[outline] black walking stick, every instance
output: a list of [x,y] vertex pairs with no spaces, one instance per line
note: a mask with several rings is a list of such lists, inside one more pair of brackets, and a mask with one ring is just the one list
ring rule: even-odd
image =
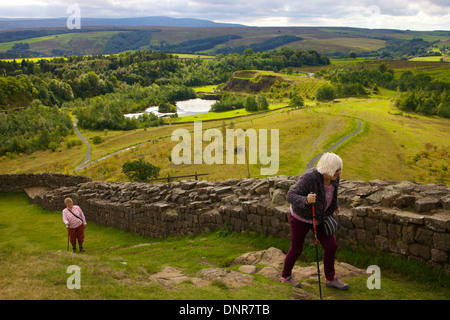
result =
[[318,300],[323,300],[322,295],[321,289],[320,272],[319,264],[318,249],[318,242],[316,228],[315,209],[314,205],[312,205],[313,224],[314,229],[315,245],[316,255],[317,267],[318,279],[319,283],[319,287],[320,299]]

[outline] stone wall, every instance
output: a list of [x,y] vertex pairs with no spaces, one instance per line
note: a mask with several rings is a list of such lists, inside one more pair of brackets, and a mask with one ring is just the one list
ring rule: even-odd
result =
[[[286,201],[286,193],[297,181],[298,177],[273,177],[262,179],[232,179],[220,182],[187,180],[168,183],[141,183],[84,181],[82,177],[51,175],[17,175],[18,180],[15,186],[10,185],[14,179],[9,175],[0,175],[0,191],[6,192],[17,191],[24,185],[32,201],[52,211],[61,211],[64,207],[63,199],[70,196],[83,210],[88,221],[125,230],[141,235],[156,238],[174,235],[196,234],[216,230],[226,226],[235,231],[256,232],[277,237],[288,238],[290,234],[289,218],[289,206]],[[342,180],[339,190],[339,201],[341,213],[338,217],[342,227],[336,236],[340,246],[355,246],[359,243],[372,245],[382,250],[403,256],[415,261],[422,261],[432,266],[442,266],[450,273],[450,188],[443,185],[423,185],[405,181],[400,182],[375,180],[368,182]],[[44,178],[48,178],[47,190],[42,189]],[[29,187],[38,182],[38,193]],[[313,239],[310,232],[308,242]]]
[[29,188],[34,188],[38,187],[46,189],[54,189],[58,188],[62,186],[75,186],[81,183],[84,183],[92,181],[90,178],[83,176],[73,176],[61,174],[53,173],[42,173],[40,174],[6,174],[0,175],[0,192],[22,192]]

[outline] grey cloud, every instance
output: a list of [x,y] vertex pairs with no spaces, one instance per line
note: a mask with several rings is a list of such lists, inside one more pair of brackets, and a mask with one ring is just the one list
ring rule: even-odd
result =
[[[416,28],[422,25],[434,25],[439,22],[441,29],[448,29],[447,18],[450,14],[450,0],[343,0],[339,1],[319,0],[249,0],[245,1],[239,0],[134,0],[127,1],[111,0],[72,0],[80,5],[82,17],[115,17],[160,16],[184,17],[206,19],[221,22],[230,22],[250,24],[267,19],[286,22],[298,25],[304,24],[313,25],[342,25],[346,23],[359,23],[359,25],[348,25],[352,26],[365,27],[360,24],[374,13],[368,10],[374,6],[380,10],[380,16],[388,22],[399,24],[408,21],[411,25],[404,28]],[[1,16],[56,17],[65,17],[69,2],[61,0],[40,0],[49,4],[45,6],[20,6],[13,2],[1,0],[2,4]],[[431,18],[412,22],[418,16]]]

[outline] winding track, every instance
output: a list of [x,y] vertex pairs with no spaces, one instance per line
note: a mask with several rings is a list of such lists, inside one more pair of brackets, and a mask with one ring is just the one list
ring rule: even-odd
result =
[[358,119],[353,119],[356,120],[358,123],[358,129],[354,132],[347,136],[343,138],[321,153],[317,155],[307,164],[306,169],[310,169],[310,168],[314,167],[314,166],[323,154],[329,152],[333,150],[337,147],[342,144],[350,138],[359,133],[360,131],[361,133],[362,126],[362,122]]
[[78,136],[87,146],[86,154],[85,157],[84,161],[75,168],[74,171],[77,171],[81,169],[90,161],[91,157],[91,147],[89,143],[85,137],[81,134],[77,127],[77,123],[78,119],[76,117],[74,120],[74,129],[76,132]]
[[[78,171],[90,165],[101,161],[121,152],[143,145],[153,142],[169,138],[170,137],[165,137],[147,142],[141,143],[137,145],[120,150],[105,156],[90,163],[91,155],[91,147],[87,140],[79,131],[77,127],[77,120],[75,117],[74,122],[74,128],[79,138],[87,145],[87,149],[85,158],[83,162],[76,167],[73,171]],[[358,123],[358,129],[354,132],[340,140],[324,151],[317,155],[307,164],[306,169],[312,168],[324,153],[329,152],[333,150],[337,147],[342,144],[349,139],[359,133],[362,129],[362,123],[359,119],[355,119]]]

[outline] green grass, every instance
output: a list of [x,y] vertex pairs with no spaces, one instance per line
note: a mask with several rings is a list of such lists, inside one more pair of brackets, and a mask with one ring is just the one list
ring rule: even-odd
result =
[[417,57],[409,59],[409,61],[430,61],[437,62],[442,61],[440,60],[444,58],[444,56],[431,56],[427,57]]
[[[338,103],[321,105],[313,110],[319,113],[324,113],[334,116],[348,116],[358,118],[365,124],[363,132],[350,140],[335,150],[345,161],[343,175],[346,179],[369,180],[374,178],[388,180],[413,180],[423,183],[440,183],[426,171],[406,164],[411,156],[424,150],[425,144],[431,143],[445,150],[450,146],[447,137],[450,132],[449,120],[435,117],[427,117],[415,114],[399,113],[392,105],[389,98],[395,93],[387,90],[382,90],[380,94],[369,99],[359,99],[355,98],[343,99]],[[449,160],[442,158],[444,162]]]
[[208,86],[194,87],[192,88],[196,93],[201,92],[206,93],[210,93],[215,89],[217,88],[217,85],[206,85]]
[[[61,219],[61,212],[51,212],[30,203],[26,195],[22,193],[6,194],[0,192],[0,266],[2,273],[0,280],[0,299],[6,300],[17,299],[95,300],[126,299],[139,300],[143,299],[158,300],[291,300],[297,297],[293,288],[259,275],[254,276],[254,285],[231,289],[222,283],[216,283],[203,287],[196,287],[189,281],[168,287],[152,281],[148,278],[166,266],[176,267],[189,276],[193,276],[202,269],[210,267],[226,268],[237,271],[237,266],[230,267],[230,263],[243,253],[276,247],[286,252],[289,247],[289,241],[255,234],[229,232],[224,229],[206,234],[152,239],[132,234],[118,229],[104,227],[88,222],[85,245],[87,252],[83,254],[73,254],[66,251],[67,233]],[[366,248],[360,250],[338,249],[338,260],[352,263],[363,269],[372,264],[378,264],[382,271],[381,290],[367,290],[365,276],[349,279],[351,288],[347,293],[327,288],[321,288],[326,299],[369,299],[449,299],[449,277],[437,271],[431,271],[426,266],[410,262]],[[69,275],[66,271],[71,264],[81,268],[81,290],[69,290],[66,285]],[[306,245],[299,265],[314,265],[315,257],[314,247]],[[318,294],[317,284],[313,282],[305,291],[314,295]]]
[[118,31],[100,31],[94,32],[77,33],[73,33],[54,35],[25,39],[24,40],[0,43],[0,52],[4,52],[11,49],[16,43],[26,43],[30,45],[30,50],[40,52],[41,54],[51,56],[53,49],[60,49],[72,51],[76,51],[79,54],[94,54],[101,53],[104,46],[110,37],[120,32]]
[[[441,183],[441,179],[433,175],[433,166],[448,162],[446,158],[430,158],[432,165],[428,168],[426,163],[419,166],[410,165],[411,157],[423,151],[427,142],[437,146],[439,150],[444,150],[450,146],[446,138],[450,132],[449,119],[423,116],[401,112],[392,105],[391,98],[397,93],[387,90],[381,90],[379,94],[364,98],[339,99],[336,103],[317,103],[310,101],[306,101],[307,106],[301,110],[278,109],[286,104],[270,104],[271,112],[260,114],[250,114],[242,109],[219,113],[208,113],[200,115],[180,118],[174,121],[199,121],[229,118],[225,120],[209,121],[202,124],[203,129],[228,127],[233,125],[235,129],[280,129],[280,164],[278,174],[295,175],[302,173],[306,165],[313,157],[356,129],[355,117],[363,122],[363,131],[334,151],[343,157],[345,169],[342,174],[343,179],[368,181],[374,179],[397,180],[411,180],[422,183]],[[167,126],[129,131],[109,131],[107,135],[102,132],[82,131],[88,139],[99,134],[105,141],[97,145],[92,144],[92,160],[98,159],[104,156],[143,143],[147,144],[120,153],[78,172],[97,180],[123,181],[128,179],[121,173],[121,167],[126,161],[141,158],[161,168],[160,177],[184,175],[199,173],[209,173],[208,180],[217,180],[235,178],[244,178],[248,176],[246,165],[175,165],[169,161],[171,150],[178,143],[169,141],[174,129],[185,128],[192,132],[193,124],[175,124]],[[63,146],[55,152],[39,151],[29,155],[18,155],[1,159],[0,173],[65,172],[66,167],[73,169],[84,160],[85,145],[74,147],[70,150]],[[308,81],[302,82],[304,78],[296,85],[306,93],[317,82]],[[261,164],[253,165],[249,168],[252,177],[266,177],[260,175]],[[444,183],[448,184],[450,179],[446,176]],[[247,114],[247,116],[239,118],[230,118]]]
[[182,59],[192,59],[196,58],[205,59],[212,59],[216,58],[214,56],[210,56],[201,54],[184,54],[174,53],[173,55],[177,56]]

